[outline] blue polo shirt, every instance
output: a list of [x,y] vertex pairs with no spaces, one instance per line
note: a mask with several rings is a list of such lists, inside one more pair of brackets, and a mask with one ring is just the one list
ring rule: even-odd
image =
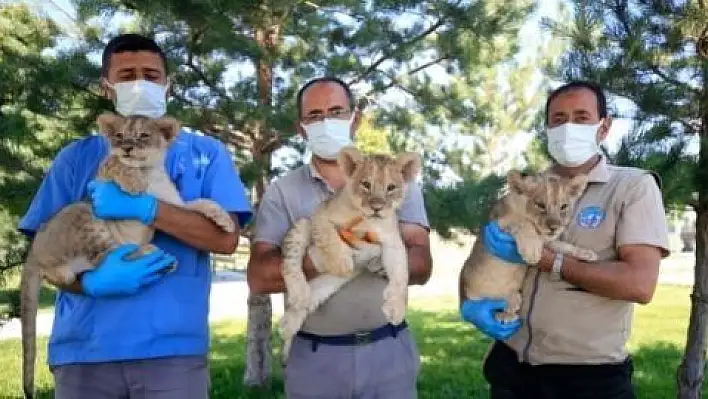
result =
[[[206,355],[209,345],[208,311],[211,277],[209,263],[209,253],[192,248],[165,234],[157,231],[153,240],[154,244],[177,258],[178,266],[175,271],[133,296],[101,299],[59,291],[56,300],[54,322],[48,345],[48,361],[50,366],[77,363],[88,363],[187,355]],[[212,138],[182,131],[169,146],[165,162],[168,173],[185,201],[201,198],[212,199],[228,211],[237,215],[242,228],[249,220],[253,213],[237,171],[224,145]],[[108,144],[104,136],[91,136],[73,142],[60,151],[46,175],[27,212],[19,223],[19,230],[31,237],[38,228],[64,207],[87,197],[87,185],[96,175],[100,162],[108,154]]]

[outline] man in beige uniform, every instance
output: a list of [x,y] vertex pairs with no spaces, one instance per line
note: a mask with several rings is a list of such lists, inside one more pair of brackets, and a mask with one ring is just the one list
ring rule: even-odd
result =
[[[415,342],[405,323],[395,326],[388,324],[381,309],[386,281],[380,274],[380,252],[369,257],[375,273],[366,271],[343,287],[308,318],[294,340],[285,371],[285,390],[288,398],[356,399],[415,399],[419,358]],[[353,97],[347,85],[339,79],[327,77],[310,81],[298,93],[299,122],[298,130],[306,139],[313,156],[312,161],[278,179],[268,187],[257,212],[254,245],[248,267],[249,288],[256,293],[283,292],[281,243],[286,233],[296,220],[310,216],[317,205],[344,186],[344,177],[335,160],[340,149],[351,142],[359,122],[360,110],[355,110]],[[411,284],[424,284],[430,276],[431,266],[427,219],[420,187],[413,182],[398,213],[402,234],[408,253]],[[310,280],[314,273],[311,259],[306,256],[302,267]],[[367,254],[355,254],[358,263],[366,262]]]
[[[588,174],[589,185],[577,204],[575,217],[561,239],[598,252],[598,262],[588,263],[545,249],[540,263],[530,268],[523,287],[522,324],[509,334],[487,334],[497,339],[485,362],[484,373],[491,386],[492,399],[527,398],[634,398],[631,359],[625,347],[630,331],[634,303],[649,304],[656,286],[661,259],[669,254],[667,225],[658,178],[648,171],[609,165],[597,146],[607,136],[611,121],[607,114],[606,100],[601,89],[590,82],[572,82],[555,90],[549,97],[546,108],[549,152],[556,162],[551,171],[566,176]],[[486,332],[499,330],[488,317],[496,310],[481,301],[467,304],[462,316]],[[488,245],[499,257],[511,259],[517,254],[515,243],[505,247],[508,237],[491,224],[484,227]]]

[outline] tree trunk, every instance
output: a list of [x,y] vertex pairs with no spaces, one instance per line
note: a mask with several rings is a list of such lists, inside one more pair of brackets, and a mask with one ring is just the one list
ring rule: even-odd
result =
[[[271,336],[272,326],[272,304],[270,295],[257,295],[249,292],[245,368],[243,380],[245,386],[258,387],[265,387],[270,385],[272,354]],[[256,62],[257,83],[261,105],[265,109],[269,110],[272,105],[272,64],[270,55],[277,43],[277,34],[278,30],[271,27],[256,27],[254,34],[254,38],[260,49],[260,54]],[[259,205],[266,189],[271,164],[270,159],[272,151],[266,149],[271,138],[269,128],[262,120],[257,131],[259,136],[254,140],[253,157],[256,164],[261,166],[261,175],[256,181],[254,187],[255,200]]]
[[700,152],[696,180],[696,186],[699,193],[698,205],[696,211],[697,215],[696,226],[696,256],[694,289],[691,298],[691,312],[684,357],[678,371],[678,399],[699,399],[704,378],[706,355],[706,334],[708,330],[708,188],[708,58],[704,58],[703,65],[703,82],[704,86],[701,103]]

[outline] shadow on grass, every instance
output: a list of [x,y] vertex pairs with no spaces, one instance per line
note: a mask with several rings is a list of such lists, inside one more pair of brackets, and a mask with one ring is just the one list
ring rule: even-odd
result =
[[[482,374],[482,361],[491,341],[460,321],[457,313],[410,311],[409,321],[420,351],[422,367],[418,380],[419,399],[488,398],[488,390]],[[284,398],[282,371],[279,364],[273,365],[273,379],[270,387],[263,389],[245,388],[243,384],[245,338],[243,334],[227,334],[220,330],[212,337],[211,368],[212,399],[238,399],[269,399]],[[684,350],[676,344],[659,341],[650,345],[644,345],[633,351],[635,367],[634,378],[638,399],[676,398],[675,375]],[[53,398],[53,392],[44,384],[37,398]],[[708,384],[704,384],[703,397],[708,397]],[[0,363],[0,370],[13,365]],[[13,396],[0,396],[4,397],[19,398],[19,392]],[[279,345],[279,338],[274,341]],[[273,362],[278,360],[276,355]]]

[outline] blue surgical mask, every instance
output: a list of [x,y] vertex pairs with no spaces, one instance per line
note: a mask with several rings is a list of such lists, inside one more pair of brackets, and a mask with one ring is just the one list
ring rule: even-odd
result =
[[153,118],[159,118],[165,115],[166,111],[166,94],[167,86],[158,84],[144,80],[135,80],[137,81],[123,82],[108,85],[115,91],[115,107],[117,112],[125,117],[137,115]]

